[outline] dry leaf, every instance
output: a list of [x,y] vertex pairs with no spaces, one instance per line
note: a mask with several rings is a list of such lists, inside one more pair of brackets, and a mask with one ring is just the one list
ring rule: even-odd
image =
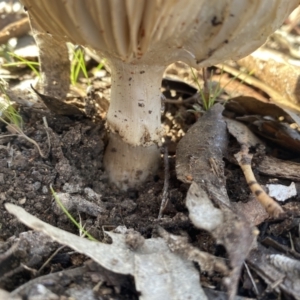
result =
[[160,238],[147,239],[142,245],[133,251],[126,242],[126,238],[125,234],[118,234],[110,232],[106,232],[113,240],[112,244],[106,244],[85,239],[52,226],[31,215],[20,207],[7,203],[5,206],[8,211],[16,216],[21,222],[34,229],[43,232],[59,243],[67,245],[77,251],[88,256],[105,268],[114,272],[122,274],[130,274],[134,276],[137,290],[141,292],[140,300],[156,299],[160,300],[171,299],[177,300],[194,299],[207,299],[200,285],[200,281],[199,274],[191,262],[184,259],[170,251],[164,239]]

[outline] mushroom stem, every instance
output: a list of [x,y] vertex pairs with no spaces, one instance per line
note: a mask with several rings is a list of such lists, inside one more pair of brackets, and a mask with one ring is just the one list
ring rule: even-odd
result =
[[160,65],[130,64],[111,58],[110,64],[112,75],[111,101],[109,110],[107,116],[107,125],[110,132],[110,139],[104,159],[105,167],[111,182],[115,183],[119,188],[124,189],[137,186],[143,182],[152,174],[156,171],[158,167],[160,154],[159,147],[161,143],[162,132],[161,123],[161,94],[160,90],[162,77],[165,66]]
[[160,157],[160,149],[155,143],[150,146],[133,146],[123,141],[117,134],[110,133],[110,139],[104,157],[104,165],[109,178],[110,182],[116,185],[119,189],[124,190],[135,187],[146,181],[149,176],[154,174],[158,169]]

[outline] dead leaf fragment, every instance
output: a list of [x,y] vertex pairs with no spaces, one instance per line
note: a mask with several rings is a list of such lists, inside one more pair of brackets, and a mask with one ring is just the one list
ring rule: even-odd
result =
[[268,191],[269,196],[274,198],[278,201],[284,201],[297,195],[297,192],[294,181],[289,185],[291,186],[287,186],[279,184],[267,184],[266,187],[267,187],[269,192]]
[[[224,173],[224,166],[223,157],[227,149],[228,138],[226,124],[222,115],[223,106],[216,104],[202,117],[192,126],[178,144],[176,154],[176,169],[177,177],[184,182],[189,182],[188,178],[194,181],[187,196],[187,205],[188,209],[191,214],[191,220],[197,228],[204,228],[210,231],[218,243],[224,245],[228,253],[232,270],[226,282],[230,299],[234,299],[235,296],[241,268],[256,238],[252,225],[238,215],[231,209],[229,200],[226,189],[226,179]],[[206,214],[213,217],[210,219],[206,218]],[[212,201],[209,205],[207,200]]]
[[198,185],[194,182],[193,182],[190,187],[187,194],[186,201],[186,205],[189,210],[189,218],[197,228],[201,228],[210,232],[214,230],[223,223],[223,215],[220,209],[214,207],[212,202],[209,198],[206,192],[202,189],[200,189]]
[[208,299],[201,288],[199,274],[191,262],[184,259],[170,251],[164,239],[160,238],[154,238],[146,240],[133,250],[128,247],[125,234],[118,234],[110,232],[106,232],[114,242],[110,245],[81,238],[75,235],[54,227],[29,214],[22,208],[6,202],[5,208],[12,214],[29,227],[42,232],[48,235],[53,239],[62,244],[67,245],[75,250],[88,256],[105,268],[114,272],[122,274],[130,274],[134,276],[137,290],[141,292],[140,300],[156,299],[160,300],[171,299],[179,300],[190,299]]

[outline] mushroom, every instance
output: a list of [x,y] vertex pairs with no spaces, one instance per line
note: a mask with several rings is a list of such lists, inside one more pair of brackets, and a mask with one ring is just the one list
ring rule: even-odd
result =
[[68,0],[61,1],[36,0],[22,0],[35,27],[40,31],[51,34],[56,41],[68,41],[85,46],[106,58],[110,66],[112,75],[111,100],[107,118],[107,126],[110,137],[104,160],[105,167],[111,181],[122,189],[138,186],[157,170],[160,159],[160,148],[163,131],[161,125],[161,81],[164,70],[169,64],[180,60],[196,68],[214,65],[228,59],[239,59],[247,55],[263,44],[268,36],[277,29],[298,4],[299,0],[190,0]]

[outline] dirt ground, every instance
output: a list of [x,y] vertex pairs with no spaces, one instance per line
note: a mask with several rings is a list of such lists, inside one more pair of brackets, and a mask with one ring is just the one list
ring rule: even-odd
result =
[[[8,133],[4,123],[1,128],[1,149],[0,196],[2,208],[0,212],[1,227],[0,236],[4,250],[13,243],[14,238],[28,229],[5,210],[3,205],[7,202],[20,205],[28,212],[48,223],[70,232],[78,234],[78,230],[63,213],[58,210],[49,188],[50,184],[56,192],[79,196],[86,199],[86,188],[90,188],[99,196],[89,200],[98,205],[97,200],[105,204],[107,210],[106,214],[97,214],[92,216],[76,208],[69,210],[77,220],[79,213],[82,224],[86,224],[86,228],[97,240],[103,240],[103,228],[111,230],[120,225],[132,228],[139,232],[146,238],[150,238],[158,225],[175,234],[186,232],[195,246],[210,253],[221,253],[225,255],[224,249],[220,248],[209,234],[193,227],[187,216],[187,211],[184,201],[189,185],[177,180],[175,172],[175,154],[173,149],[176,143],[170,144],[169,153],[170,180],[169,185],[169,202],[162,219],[158,220],[158,214],[162,197],[164,182],[164,172],[163,157],[161,163],[161,170],[140,189],[121,192],[109,186],[102,163],[103,154],[107,141],[104,120],[93,122],[89,119],[84,117],[74,118],[52,114],[46,108],[33,110],[26,107],[20,107],[20,114],[24,121],[24,133],[38,143],[45,158],[41,157],[36,147],[21,136],[5,137]],[[82,256],[65,249],[53,258],[40,275],[73,267],[85,260]],[[232,198],[246,199],[249,193],[245,180],[240,169],[228,162],[228,185]],[[11,291],[35,276],[30,270],[22,270],[13,275],[1,280],[1,288]],[[165,114],[175,114],[179,111],[176,106],[167,104]],[[186,120],[185,128],[189,127],[196,119],[192,111]],[[220,278],[208,279],[220,286]],[[46,117],[49,129],[45,129],[42,118]],[[115,293],[112,288],[107,299],[111,299]],[[116,299],[125,297],[126,294],[115,295]],[[241,183],[244,183],[244,190],[240,191]],[[129,294],[129,300],[135,297]],[[25,265],[28,258],[24,257]],[[34,267],[40,267],[40,263]]]

